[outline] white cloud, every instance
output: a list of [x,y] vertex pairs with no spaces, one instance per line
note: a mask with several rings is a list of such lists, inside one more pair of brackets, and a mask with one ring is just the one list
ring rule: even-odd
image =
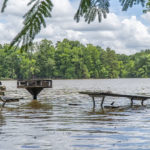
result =
[[[52,0],[54,7],[52,14],[53,18],[47,19],[47,28],[43,29],[39,35],[37,36],[36,40],[40,40],[46,38],[55,42],[62,40],[65,38],[72,40],[78,40],[85,44],[90,43],[101,46],[104,48],[109,47],[115,50],[119,53],[124,53],[128,54],[136,52],[141,50],[150,48],[150,29],[148,25],[143,23],[134,16],[128,17],[119,16],[114,13],[110,13],[107,18],[102,20],[102,23],[99,23],[96,21],[90,24],[86,24],[82,19],[81,22],[77,23],[73,20],[74,15],[76,11],[75,6],[77,9],[76,3],[79,3],[79,1],[71,5],[71,2],[68,0]],[[27,9],[26,5],[29,0],[19,1],[21,0],[9,0],[8,8],[6,9],[5,13],[0,15],[0,39],[1,43],[10,42],[13,37],[19,32],[22,26],[22,17],[24,13],[25,13]],[[150,23],[150,14],[145,14],[140,17]]]
[[[28,9],[27,4],[30,0],[8,0],[7,6],[5,10],[4,15],[8,16],[6,15],[8,14],[13,16],[22,17],[24,14]],[[2,5],[2,0],[0,4]]]
[[145,20],[149,23],[150,23],[150,12],[148,13],[146,13],[142,15],[142,18]]
[[58,17],[58,18],[62,17],[66,16],[64,17],[70,16],[70,13],[72,13],[73,7],[72,8],[71,3],[67,0],[60,0],[62,1],[58,0],[52,0],[53,5],[54,5],[52,13],[53,13],[53,17]]
[[122,45],[124,45],[124,47],[130,50],[131,52],[131,50],[135,50],[140,51],[138,50],[146,49],[150,48],[150,44],[149,42],[150,38],[150,34],[148,30],[148,27],[147,27],[134,16],[130,17],[132,18],[125,19],[121,22],[122,26],[122,27],[119,32],[118,30],[117,36],[118,40],[119,38],[121,42],[122,40]]

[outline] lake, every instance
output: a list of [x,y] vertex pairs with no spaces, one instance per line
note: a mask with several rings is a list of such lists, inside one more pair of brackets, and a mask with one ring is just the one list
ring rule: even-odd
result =
[[[109,91],[122,94],[131,94],[150,95],[150,79],[95,79],[91,80],[53,80],[53,89],[44,89],[38,97],[38,101],[46,106],[52,106],[43,108],[36,109],[28,106],[32,99],[32,96],[24,89],[17,89],[16,85],[17,85],[16,81],[2,81],[2,84],[7,87],[6,96],[19,97],[24,97],[18,102],[6,104],[6,107],[0,113],[0,150],[87,150],[120,149],[128,150],[135,149],[150,149],[150,100],[144,102],[144,106],[141,106],[139,101],[135,101],[133,107],[130,107],[130,100],[126,98],[117,98],[107,97],[103,106],[110,106],[111,102],[115,100],[114,106],[121,106],[114,109],[108,108],[100,109],[100,98],[96,98],[96,108],[92,109],[92,99],[88,96],[79,94],[78,91]],[[70,105],[75,104],[77,105]]]

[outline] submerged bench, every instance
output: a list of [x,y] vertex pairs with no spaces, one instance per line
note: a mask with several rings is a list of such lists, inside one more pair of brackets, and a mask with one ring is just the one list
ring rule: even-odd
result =
[[15,98],[3,96],[5,95],[6,87],[2,85],[2,83],[0,80],[0,100],[2,103],[1,108],[3,108],[4,107],[6,103],[13,102],[18,102],[20,98]]
[[85,94],[90,96],[91,98],[92,96],[93,103],[93,107],[95,107],[95,97],[102,97],[101,104],[100,104],[102,108],[103,106],[103,104],[106,96],[115,97],[122,97],[129,98],[131,101],[131,106],[133,106],[133,100],[140,100],[141,102],[142,107],[143,105],[145,100],[150,99],[150,96],[136,95],[132,95],[118,94],[106,92],[78,92],[81,94]]
[[13,102],[18,102],[19,100],[19,98],[13,98],[4,96],[0,96],[0,101],[2,101],[3,102],[1,107],[4,107],[6,103]]
[[4,96],[5,95],[6,87],[1,85],[3,84],[0,82],[0,96]]

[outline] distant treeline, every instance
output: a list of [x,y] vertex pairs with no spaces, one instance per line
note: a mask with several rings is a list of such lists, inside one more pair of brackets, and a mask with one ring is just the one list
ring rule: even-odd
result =
[[86,45],[86,46],[82,44],[78,41],[72,41],[65,39],[61,42],[59,42],[54,46],[52,42],[47,40],[42,40],[41,42],[35,43],[33,47],[27,52],[22,52],[18,49],[11,50],[7,48],[10,46],[8,44],[0,45],[0,79],[28,79],[33,77],[38,78],[46,78],[67,79],[75,79],[98,78],[145,78],[150,77],[150,50],[142,51],[133,55],[128,56],[124,54],[116,54],[115,51],[108,48],[105,50],[99,46],[95,46],[91,44]]

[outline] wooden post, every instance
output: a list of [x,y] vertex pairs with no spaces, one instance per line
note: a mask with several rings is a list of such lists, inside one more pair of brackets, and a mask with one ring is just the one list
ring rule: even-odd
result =
[[144,100],[142,100],[141,103],[142,107],[144,104]]
[[101,104],[101,108],[103,108],[103,105],[105,97],[104,95],[102,98]]
[[6,101],[4,101],[2,105],[2,107],[3,109],[6,103]]
[[93,104],[93,108],[95,108],[95,101],[94,96],[92,96]]
[[31,92],[29,93],[32,94],[33,98],[33,100],[37,100],[37,95],[44,89],[41,87],[30,87],[32,88],[29,87],[25,89],[29,91],[27,92]]
[[133,106],[133,101],[134,97],[132,97],[131,100],[131,106]]

